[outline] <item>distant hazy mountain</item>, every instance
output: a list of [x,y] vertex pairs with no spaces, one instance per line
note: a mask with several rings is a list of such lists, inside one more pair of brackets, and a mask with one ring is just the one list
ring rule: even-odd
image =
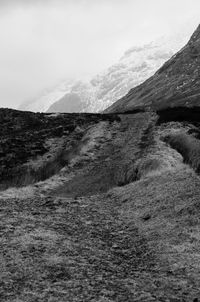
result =
[[82,107],[83,105],[79,96],[80,95],[78,95],[74,93],[67,93],[69,94],[65,94],[63,98],[62,98],[58,101],[52,104],[48,110],[48,112],[68,112],[70,113],[82,111]]
[[25,102],[21,104],[19,108],[20,110],[24,110],[36,112],[44,112],[56,101],[60,100],[66,93],[71,91],[72,81],[65,81],[54,87],[43,91],[40,95]]
[[[134,47],[126,51],[119,61],[102,73],[99,74],[87,82],[79,81],[66,81],[49,91],[47,91],[37,98],[28,102],[22,104],[19,109],[23,110],[38,111],[43,112],[47,111],[58,112],[58,111],[65,112],[98,112],[104,110],[127,93],[132,88],[136,87],[154,74],[162,65],[166,61],[179,49],[184,45],[188,38],[187,32],[183,34],[175,35],[169,38],[162,38],[154,42],[141,46]],[[76,102],[74,99],[74,95],[76,95]]]

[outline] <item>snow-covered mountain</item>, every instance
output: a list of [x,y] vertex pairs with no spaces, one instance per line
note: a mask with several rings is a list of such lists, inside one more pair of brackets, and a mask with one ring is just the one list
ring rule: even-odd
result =
[[[189,38],[190,34],[186,32],[183,34],[177,34],[167,38],[161,38],[158,40],[142,46],[136,46],[126,51],[119,61],[103,72],[94,77],[89,81],[67,81],[60,84],[51,90],[44,92],[41,96],[37,97],[33,100],[23,103],[19,109],[24,110],[46,112],[44,111],[53,112],[61,111],[68,112],[72,112],[72,107],[74,111],[85,112],[98,112],[105,109],[126,94],[130,89],[139,85],[156,72],[162,65],[166,61],[184,45]],[[75,107],[70,104],[75,98],[79,100],[80,107]],[[69,95],[72,94],[72,99]]]
[[124,112],[133,110],[137,108],[145,107],[149,107],[155,110],[161,110],[168,109],[168,116],[171,116],[170,108],[179,107],[176,114],[181,115],[181,107],[184,107],[183,112],[185,111],[186,107],[199,106],[200,94],[200,24],[193,34],[188,43],[169,60],[150,78],[140,85],[132,89],[123,97],[106,109],[106,112]]

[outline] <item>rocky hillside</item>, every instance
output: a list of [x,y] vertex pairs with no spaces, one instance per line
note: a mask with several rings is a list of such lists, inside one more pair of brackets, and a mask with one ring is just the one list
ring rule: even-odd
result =
[[200,103],[200,25],[198,27],[187,44],[176,54],[161,67],[155,74],[142,84],[135,88],[131,89],[127,95],[112,105],[106,112],[118,112],[131,110],[140,107],[150,107],[154,109],[158,109],[177,106],[198,106]]
[[[20,109],[24,110],[37,111],[41,112],[50,111],[55,112],[60,111],[71,112],[72,108],[74,112],[97,112],[102,111],[124,95],[132,88],[137,86],[155,73],[162,65],[166,61],[179,49],[185,44],[189,36],[184,32],[184,34],[176,34],[167,38],[163,38],[145,45],[134,47],[126,51],[120,60],[115,64],[103,72],[92,78],[89,82],[79,81],[67,81],[60,84],[51,90],[44,92],[41,96],[21,105]],[[73,108],[72,99],[75,94],[80,100],[79,104]]]
[[157,301],[198,302],[200,295],[200,236],[199,204],[200,194],[200,110],[196,108],[184,108],[161,110],[157,112],[137,110],[127,114],[52,114],[24,112],[5,109],[0,109],[1,138],[0,173],[0,230],[1,234],[0,247],[0,301],[38,302],[54,301],[87,302]]

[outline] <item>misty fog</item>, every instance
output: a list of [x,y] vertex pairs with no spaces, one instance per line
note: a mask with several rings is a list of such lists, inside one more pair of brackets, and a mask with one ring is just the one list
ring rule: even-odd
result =
[[172,32],[188,22],[191,26],[191,34],[199,22],[198,17],[200,6],[199,0],[170,0],[166,1],[158,0],[100,0],[58,0],[54,1],[42,0],[12,0],[0,0],[0,42],[1,46],[0,57],[0,106],[16,108],[25,100],[36,97],[38,93],[64,79],[87,79],[111,65],[122,56],[123,52],[134,45],[145,43]]

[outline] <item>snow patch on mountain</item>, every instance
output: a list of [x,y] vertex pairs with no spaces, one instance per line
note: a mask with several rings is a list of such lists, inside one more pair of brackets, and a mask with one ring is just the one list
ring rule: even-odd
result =
[[[25,103],[20,106],[20,110],[27,110],[37,112],[51,111],[52,107],[55,113],[60,110],[59,100],[63,101],[64,95],[74,94],[78,95],[81,101],[80,112],[99,112],[105,109],[126,94],[130,89],[139,85],[151,76],[174,54],[186,43],[189,38],[189,33],[184,32],[184,35],[179,34],[166,38],[161,38],[154,42],[140,46],[135,46],[125,52],[118,62],[103,72],[94,77],[89,81],[65,81],[60,84],[51,90],[47,91],[37,98]],[[65,100],[71,100],[68,96]],[[55,101],[58,106],[56,108]],[[67,103],[65,107],[67,111]],[[69,106],[71,108],[70,103]]]

